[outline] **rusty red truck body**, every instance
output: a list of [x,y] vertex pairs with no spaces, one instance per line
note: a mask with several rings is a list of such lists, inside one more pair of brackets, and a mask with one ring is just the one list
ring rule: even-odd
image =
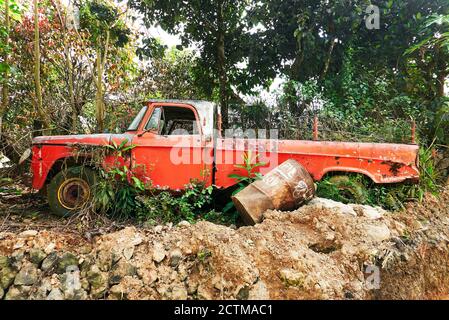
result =
[[[243,170],[234,166],[242,161],[244,153],[253,150],[266,165],[257,169],[264,173],[289,159],[294,159],[304,166],[315,181],[319,181],[328,173],[343,172],[364,174],[377,184],[396,183],[419,179],[418,160],[418,146],[414,144],[363,143],[343,142],[264,139],[252,137],[247,138],[223,137],[220,131],[220,117],[218,109],[215,104],[203,101],[164,100],[147,102],[140,111],[124,134],[98,134],[37,137],[33,139],[32,158],[33,189],[42,190],[62,169],[62,161],[76,166],[78,161],[75,155],[80,146],[105,146],[113,143],[118,144],[125,140],[134,147],[120,161],[127,166],[136,176],[151,180],[153,186],[172,189],[181,189],[193,179],[203,180],[206,185],[214,185],[219,188],[227,188],[236,184],[236,180],[228,176],[232,174],[244,174]],[[106,156],[104,160],[104,167],[117,160]]]

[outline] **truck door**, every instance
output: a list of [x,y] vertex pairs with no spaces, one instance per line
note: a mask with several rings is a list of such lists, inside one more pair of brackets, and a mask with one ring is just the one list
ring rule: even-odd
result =
[[156,103],[151,105],[148,111],[150,115],[144,118],[140,131],[133,140],[134,149],[132,149],[133,170],[138,176],[149,178],[154,187],[167,187],[174,190],[181,189],[193,179],[204,181],[207,185],[211,185],[211,164],[207,164],[204,160],[204,154],[211,153],[212,144],[203,139],[197,110],[189,105]]

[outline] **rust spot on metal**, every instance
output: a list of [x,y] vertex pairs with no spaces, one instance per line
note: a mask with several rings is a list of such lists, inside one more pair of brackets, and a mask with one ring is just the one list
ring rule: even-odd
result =
[[391,161],[384,161],[380,164],[387,165],[390,167],[389,171],[395,176],[397,176],[399,174],[399,170],[406,165],[402,164],[404,163],[400,163]]

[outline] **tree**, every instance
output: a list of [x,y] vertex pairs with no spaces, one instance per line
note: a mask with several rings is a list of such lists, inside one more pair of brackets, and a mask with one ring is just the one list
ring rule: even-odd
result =
[[35,99],[35,110],[39,116],[40,120],[40,123],[36,123],[34,133],[37,133],[43,126],[43,133],[47,134],[50,132],[51,124],[49,118],[47,114],[43,109],[42,101],[41,76],[41,67],[40,42],[39,19],[39,8],[38,6],[39,0],[34,0],[33,4],[34,12],[34,72],[35,94],[34,101]]
[[0,65],[0,71],[2,75],[0,79],[2,82],[2,98],[0,106],[0,141],[1,139],[2,133],[3,115],[8,106],[9,96],[8,79],[9,81],[9,56],[8,52],[10,27],[10,17],[9,0],[4,0],[4,26],[0,29],[2,34],[4,35],[4,39],[1,47],[3,55],[2,60],[3,60]]
[[[228,0],[190,0],[186,1],[170,0],[133,0],[130,5],[145,15],[145,23],[149,26],[156,24],[160,24],[162,28],[172,33],[179,33],[181,37],[183,46],[198,46],[201,58],[196,68],[198,83],[211,98],[218,87],[223,123],[225,127],[228,122],[228,107],[230,98],[234,96],[231,85],[236,83],[243,84],[248,80],[238,67],[238,63],[243,61],[248,44],[249,35],[245,30],[244,17],[245,7],[249,1],[243,0],[232,1]],[[243,86],[246,90],[250,86]]]
[[96,92],[95,99],[97,126],[97,130],[103,131],[105,127],[104,121],[106,116],[105,111],[105,107],[104,96],[105,92],[104,85],[104,79],[105,67],[109,57],[109,52],[113,46],[118,47],[124,47],[129,41],[130,31],[123,19],[123,15],[126,11],[120,13],[118,8],[108,1],[98,0],[90,0],[83,3],[80,8],[80,27],[89,31],[91,44],[96,49],[95,68],[96,72],[95,83]]

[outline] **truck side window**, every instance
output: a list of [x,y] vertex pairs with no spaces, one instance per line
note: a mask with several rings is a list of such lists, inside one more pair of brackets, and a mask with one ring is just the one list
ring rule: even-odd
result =
[[162,108],[159,107],[154,109],[152,114],[144,129],[147,131],[155,131],[159,133],[159,126],[162,112]]
[[161,126],[161,135],[195,135],[199,134],[196,116],[193,110],[188,108],[180,107],[175,107],[168,106],[163,109],[164,120],[165,120]]

